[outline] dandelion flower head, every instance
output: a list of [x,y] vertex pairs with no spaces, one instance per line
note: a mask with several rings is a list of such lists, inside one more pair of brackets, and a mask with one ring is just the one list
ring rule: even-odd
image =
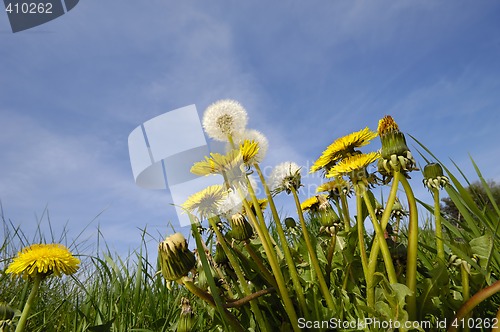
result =
[[291,192],[292,186],[296,191],[301,185],[301,177],[300,172],[301,168],[297,164],[293,162],[285,162],[276,166],[271,173],[269,180],[269,185],[271,190],[276,194],[282,191]]
[[203,127],[204,129],[210,137],[218,141],[228,141],[230,137],[244,131],[248,121],[247,112],[241,104],[233,100],[226,99],[215,102],[205,110],[202,121]]
[[252,160],[253,163],[258,163],[262,162],[266,155],[268,150],[269,144],[268,140],[265,135],[258,131],[253,129],[249,129],[251,130],[246,130],[240,134],[236,134],[235,140],[238,144],[242,144],[245,140],[257,142],[258,146],[258,151]]
[[61,277],[63,273],[67,275],[75,273],[79,268],[80,260],[72,255],[68,248],[60,244],[34,244],[21,250],[7,269],[5,273],[10,273],[16,275],[21,276],[25,279],[39,275],[45,277],[54,274],[59,277]]
[[377,152],[372,152],[365,154],[360,154],[349,157],[344,159],[330,169],[329,173],[325,176],[330,177],[336,177],[344,175],[349,175],[357,171],[365,171],[366,167],[372,163],[380,158],[380,154]]
[[341,159],[356,154],[355,148],[361,147],[367,145],[371,140],[377,136],[377,133],[372,131],[367,127],[359,131],[347,135],[336,140],[325,149],[322,154],[311,167],[310,172],[315,172],[323,169],[326,171]]
[[190,196],[182,205],[183,208],[193,213],[196,211],[201,219],[205,219],[213,216],[218,214],[219,210],[219,206],[224,200],[227,197],[228,193],[222,185],[212,185]]

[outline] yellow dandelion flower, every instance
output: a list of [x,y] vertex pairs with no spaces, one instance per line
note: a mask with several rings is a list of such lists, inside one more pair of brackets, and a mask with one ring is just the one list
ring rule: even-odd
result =
[[219,205],[224,201],[228,194],[222,185],[212,185],[190,196],[182,205],[183,208],[193,213],[197,210],[197,213],[201,219],[205,219],[214,215],[218,214]]
[[[268,200],[266,199],[257,199],[258,203],[261,210],[262,211],[266,209],[268,202]],[[254,206],[253,201],[246,200],[248,204],[254,215],[256,215],[256,210]],[[242,214],[247,216],[248,214],[243,204],[242,209]]]
[[237,168],[238,170],[243,161],[242,156],[238,150],[232,150],[226,154],[210,153],[210,157],[205,157],[205,160],[195,163],[191,168],[191,173],[202,176],[214,174],[220,174],[231,171]]
[[341,159],[357,153],[354,149],[367,145],[373,138],[377,137],[377,133],[372,131],[367,127],[363,129],[340,138],[336,140],[324,150],[322,154],[310,168],[310,173],[318,171],[322,169],[328,170]]
[[7,269],[6,272],[15,275],[21,276],[25,279],[39,275],[45,277],[54,274],[61,278],[62,273],[69,275],[74,273],[79,269],[80,260],[72,255],[68,248],[60,244],[33,244],[19,252]]
[[353,172],[360,171],[364,171],[367,166],[380,158],[380,154],[377,152],[371,152],[366,154],[360,154],[349,157],[344,159],[330,169],[326,176],[329,177],[336,177],[348,174],[350,176]]
[[318,186],[316,192],[329,192],[338,195],[342,192],[347,195],[350,192],[351,188],[349,182],[338,176],[335,180],[329,181],[322,184]]
[[254,163],[255,158],[257,155],[259,151],[259,145],[256,141],[250,140],[245,140],[240,144],[239,149],[240,153],[244,163],[248,165],[250,165]]
[[301,204],[301,209],[304,211],[308,211],[317,209],[318,205],[319,205],[319,201],[317,196],[313,196],[304,200]]

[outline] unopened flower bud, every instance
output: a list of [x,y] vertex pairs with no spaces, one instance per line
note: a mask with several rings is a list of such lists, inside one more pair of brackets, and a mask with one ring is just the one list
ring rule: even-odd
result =
[[378,132],[381,141],[382,147],[380,152],[383,160],[381,164],[387,174],[391,174],[396,170],[405,174],[410,171],[416,170],[416,163],[406,143],[405,135],[400,131],[398,126],[391,116],[386,116],[379,121]]
[[296,222],[292,217],[289,217],[285,218],[284,222],[286,227],[288,228],[286,229],[295,228],[297,226]]
[[423,174],[425,179],[423,180],[424,186],[431,190],[434,188],[437,189],[441,189],[449,183],[449,177],[444,176],[442,168],[440,164],[436,163],[428,163],[424,168]]
[[189,332],[193,331],[194,321],[194,314],[189,301],[187,298],[183,297],[181,300],[181,311],[178,323],[176,332]]
[[249,239],[253,234],[253,229],[252,227],[241,213],[235,213],[229,220],[231,228],[230,235],[235,239],[239,241],[244,241]]
[[174,281],[188,275],[186,274],[195,267],[195,262],[196,262],[194,253],[189,250],[187,245],[187,241],[181,233],[175,233],[161,242],[160,242],[158,250],[159,250],[160,263],[163,277],[168,281]]
[[222,247],[222,245],[218,242],[217,242],[214,256],[214,260],[217,265],[222,265],[228,262],[228,258]]

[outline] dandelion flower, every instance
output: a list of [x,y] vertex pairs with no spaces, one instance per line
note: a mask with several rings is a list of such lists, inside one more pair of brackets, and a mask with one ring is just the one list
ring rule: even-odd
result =
[[[313,196],[304,200],[301,204],[301,209],[304,211],[313,211],[318,209],[320,203],[318,198],[317,196]],[[326,199],[326,197],[324,194],[323,197],[324,195]]]
[[72,255],[72,254],[64,245],[58,244],[33,244],[19,252],[17,256],[9,266],[5,272],[20,276],[21,276],[25,279],[38,276],[45,277],[54,274],[60,278],[63,273],[69,275],[74,273],[79,269],[80,260]]
[[341,192],[342,193],[348,196],[351,192],[351,186],[349,182],[345,180],[341,177],[338,177],[334,179],[336,180],[329,181],[322,184],[318,186],[316,192],[329,192],[330,197],[340,196]]
[[248,120],[247,112],[241,104],[233,100],[220,100],[209,106],[205,111],[202,122],[203,123],[203,127],[209,136],[214,139],[220,141],[229,141],[229,138],[238,133],[244,131]]
[[196,259],[194,253],[188,249],[187,241],[181,233],[175,233],[159,243],[158,251],[160,259],[161,271],[164,278],[168,281],[175,281],[187,275],[195,266]]
[[183,208],[193,213],[196,209],[198,215],[201,219],[205,219],[217,214],[219,211],[219,206],[224,200],[227,197],[228,193],[223,187],[222,185],[212,185],[190,196],[182,205]]
[[242,133],[235,136],[235,140],[238,144],[242,144],[245,140],[257,142],[258,146],[258,151],[251,161],[253,163],[260,163],[265,157],[267,153],[269,145],[268,140],[265,135],[260,132],[256,130],[250,129],[252,130],[247,130]]
[[234,173],[235,170],[239,170],[241,165],[243,162],[242,156],[238,150],[232,150],[226,154],[210,153],[210,157],[205,156],[205,160],[198,162],[194,163],[190,170],[193,174],[202,176],[207,175],[213,174]]
[[276,166],[271,173],[269,180],[270,188],[274,194],[280,193],[282,191],[286,191],[288,195],[294,187],[296,191],[301,185],[301,177],[300,172],[301,168],[297,164],[293,162],[285,162]]
[[352,183],[356,185],[362,182],[364,184],[368,186],[370,184],[371,178],[366,171],[366,167],[372,163],[380,158],[380,154],[377,152],[371,152],[366,154],[360,154],[349,157],[344,159],[330,169],[330,170],[326,175],[326,177],[338,177],[344,175],[348,175],[350,178]]
[[257,142],[248,140],[244,140],[240,145],[239,147],[239,151],[243,160],[243,162],[247,165],[252,165],[258,153],[260,148]]
[[340,138],[336,140],[324,150],[322,154],[310,168],[310,173],[312,173],[323,169],[327,171],[341,159],[347,157],[360,153],[354,149],[367,145],[371,140],[377,136],[377,133],[372,131],[367,127],[363,129]]

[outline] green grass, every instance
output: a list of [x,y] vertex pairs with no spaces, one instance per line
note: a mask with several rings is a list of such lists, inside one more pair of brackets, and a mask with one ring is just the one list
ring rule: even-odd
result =
[[[29,240],[22,230],[2,216],[2,225],[5,236],[0,245],[0,302],[14,309],[18,318],[30,291],[31,283],[5,274],[5,270],[18,251],[29,244],[57,242],[65,244],[81,259],[81,267],[75,275],[44,280],[28,321],[28,331],[38,332],[63,331],[176,331],[182,297],[189,298],[195,317],[193,331],[219,331],[224,326],[223,317],[217,310],[175,283],[165,283],[155,254],[147,251],[147,241],[158,241],[145,230],[136,234],[141,240],[141,245],[124,257],[111,253],[104,239],[99,235],[94,239],[69,239],[65,228],[57,238],[52,231],[46,236],[39,225],[34,236]],[[469,266],[468,280],[471,296],[498,280],[500,276],[500,221],[500,212],[490,194],[489,209],[479,206],[465,189],[470,180],[464,178],[461,182],[449,169],[445,169],[452,185],[445,190],[458,207],[463,218],[457,221],[443,219],[445,252],[448,258],[453,256],[456,264],[436,260],[436,244],[433,219],[433,206],[424,202],[429,198],[419,198],[419,204],[430,212],[421,217],[418,241],[416,319],[434,322],[446,319],[450,322],[464,302],[463,293],[464,278],[461,266]],[[333,254],[329,264],[328,253],[332,237],[319,235],[320,223],[316,215],[308,215],[306,221],[321,270],[330,271],[326,278],[334,303],[333,310],[326,307],[300,227],[286,231],[289,246],[310,313],[306,313],[311,320],[327,320],[335,318],[341,321],[353,321],[367,317],[383,320],[404,321],[408,319],[407,299],[410,292],[406,284],[405,256],[400,253],[408,244],[407,219],[403,218],[402,227],[397,247],[390,247],[398,282],[392,285],[388,282],[384,260],[380,254],[374,276],[375,306],[371,307],[367,300],[367,287],[359,252],[358,234],[355,226],[338,233]],[[266,276],[243,244],[227,242],[241,268],[251,292],[269,291],[257,299],[257,304],[270,327],[288,331],[287,314],[278,294],[266,281]],[[213,275],[223,301],[245,297],[230,265],[213,266],[207,270],[199,262],[198,273],[190,275],[198,287],[213,294],[213,285],[209,285],[206,276],[207,271]],[[496,294],[481,302],[468,317],[477,319],[494,318],[500,305],[500,296]],[[259,331],[266,329],[258,325],[248,302],[228,310],[244,327]],[[300,312],[285,259],[281,251],[276,257],[296,309]],[[250,244],[266,269],[271,269],[267,257],[259,238],[253,238]],[[214,256],[216,239],[213,232],[208,231],[203,234],[209,260]],[[282,249],[275,227],[271,221],[269,231],[273,240]],[[372,236],[365,233],[368,255],[374,242]],[[488,185],[473,161],[479,179],[488,193]],[[222,231],[226,232],[229,226],[224,221]]]

